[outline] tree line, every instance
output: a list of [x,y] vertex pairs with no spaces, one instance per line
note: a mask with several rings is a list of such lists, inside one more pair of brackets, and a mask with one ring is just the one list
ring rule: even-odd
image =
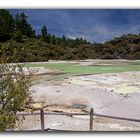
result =
[[46,25],[43,25],[40,30],[41,30],[41,34],[37,35],[36,36],[35,31],[32,26],[32,25],[28,23],[27,18],[28,20],[28,16],[23,12],[21,13],[17,13],[14,18],[8,10],[0,9],[0,42],[4,42],[8,40],[12,39],[18,42],[23,42],[24,40],[24,38],[34,38],[39,39],[43,41],[48,44],[59,44],[64,45],[77,44],[88,44],[91,42],[88,42],[84,39],[83,38],[69,39],[64,36],[66,35],[64,35],[60,38],[61,37],[57,37],[54,35],[52,35],[49,33]]
[[77,38],[75,39],[67,38],[64,34],[62,37],[58,37],[54,35],[49,33],[48,30],[47,25],[43,25],[40,29],[41,33],[36,35],[35,31],[30,23],[27,22],[28,16],[24,14],[26,13],[18,13],[13,17],[8,10],[2,9],[0,11],[0,59],[2,55],[6,56],[8,62],[22,62],[43,61],[47,61],[51,59],[58,60],[63,60],[86,59],[121,59],[119,58],[126,59],[140,59],[140,34],[134,35],[130,34],[119,36],[121,37],[116,37],[113,39],[104,43],[93,43],[89,42],[85,39],[81,38]]

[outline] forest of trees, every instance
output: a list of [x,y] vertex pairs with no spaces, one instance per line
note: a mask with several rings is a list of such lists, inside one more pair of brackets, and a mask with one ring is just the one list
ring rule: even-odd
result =
[[27,19],[28,19],[27,15],[24,14],[26,13],[18,13],[14,16],[12,16],[8,10],[0,9],[0,60],[3,55],[5,55],[7,59],[7,62],[33,62],[37,61],[60,60],[64,60],[87,59],[140,59],[140,34],[134,35],[130,34],[119,36],[121,37],[116,37],[113,39],[104,43],[93,43],[89,42],[85,39],[81,38],[77,38],[75,39],[67,38],[64,34],[62,37],[58,37],[49,33],[48,30],[47,25],[42,25],[41,29],[40,30],[40,34],[36,35],[35,31],[30,23],[29,24]]

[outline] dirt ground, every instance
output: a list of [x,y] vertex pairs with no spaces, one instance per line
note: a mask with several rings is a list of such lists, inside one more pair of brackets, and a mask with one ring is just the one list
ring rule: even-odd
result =
[[[94,111],[101,114],[114,116],[131,118],[140,119],[140,85],[140,71],[127,72],[115,73],[97,74],[77,76],[73,76],[67,75],[67,77],[48,81],[46,79],[52,76],[47,73],[51,73],[56,72],[45,68],[41,68],[37,73],[46,73],[44,77],[38,80],[32,87],[36,92],[32,93],[32,97],[34,102],[32,105],[32,108],[37,109],[43,107],[45,111],[54,112],[89,112],[90,108],[94,108]],[[49,115],[45,117],[45,127],[47,128],[64,130],[81,131],[89,131],[89,116],[84,117],[80,116],[62,116],[58,115],[58,116]],[[116,120],[98,117],[94,117],[94,130],[97,131],[140,131],[140,123],[125,121]],[[24,122],[16,128],[21,130],[36,129],[40,129],[40,117],[31,115],[30,116],[26,116]],[[92,64],[97,62],[101,64],[110,64],[110,61],[106,61],[106,63],[103,61],[92,60]],[[74,63],[80,63],[84,65],[87,64],[87,65],[91,64],[91,60],[89,61],[84,61],[85,63],[77,61]],[[121,63],[125,63],[128,61],[120,61]],[[117,60],[114,64],[119,63]]]

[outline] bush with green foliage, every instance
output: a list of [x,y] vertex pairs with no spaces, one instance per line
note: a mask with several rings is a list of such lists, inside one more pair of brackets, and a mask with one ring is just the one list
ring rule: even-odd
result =
[[28,76],[24,74],[23,69],[21,65],[9,64],[4,63],[0,63],[0,131],[5,131],[11,129],[13,129],[16,123],[19,119],[19,118],[16,114],[19,110],[29,103],[30,99],[30,93],[29,89],[31,85],[30,75],[28,75]]

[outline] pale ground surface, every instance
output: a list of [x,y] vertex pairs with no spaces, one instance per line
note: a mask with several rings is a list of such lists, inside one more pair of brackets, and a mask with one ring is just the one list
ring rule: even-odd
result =
[[[36,90],[36,92],[32,94],[33,101],[36,102],[31,106],[34,108],[38,108],[42,105],[46,111],[71,112],[82,112],[89,111],[90,108],[93,107],[96,113],[121,117],[126,117],[131,118],[140,119],[140,71],[136,72],[124,72],[120,73],[100,74],[89,75],[77,76],[68,76],[67,78],[63,78],[58,80],[45,81],[50,75],[47,76],[37,82],[32,88]],[[55,116],[51,115],[49,116],[45,116],[45,126],[46,128],[66,130],[81,131],[89,131],[89,116],[84,117],[80,116]],[[97,131],[140,131],[140,123],[123,121],[108,119],[97,117],[95,117],[94,124],[94,130]],[[39,116],[35,116],[27,116],[20,127],[21,130],[34,129],[40,129],[40,120]],[[50,73],[54,71],[48,69],[42,68],[36,73]],[[74,108],[74,105],[82,105],[87,107],[80,109]],[[120,62],[122,63],[126,63],[126,59]],[[94,63],[98,62],[100,60],[94,60]],[[86,63],[79,62],[85,66]],[[91,62],[87,61],[87,64],[91,64]],[[79,63],[78,61],[74,63]],[[115,63],[119,63],[118,61]],[[92,62],[93,65],[93,59]]]

